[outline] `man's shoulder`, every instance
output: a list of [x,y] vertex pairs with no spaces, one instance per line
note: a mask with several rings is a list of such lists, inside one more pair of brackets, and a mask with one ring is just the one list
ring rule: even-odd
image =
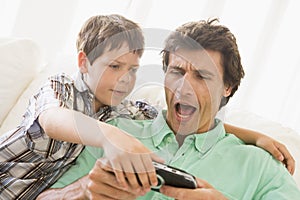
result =
[[237,155],[241,155],[243,156],[247,155],[248,158],[253,157],[253,159],[260,159],[272,158],[272,157],[269,152],[268,152],[261,148],[254,145],[246,144],[240,139],[233,134],[229,134],[227,133],[223,139],[221,141],[222,144],[221,145],[222,147],[227,149],[227,151],[231,151]]
[[145,128],[153,123],[154,119],[137,119],[126,117],[119,116],[119,117],[114,118],[106,122],[112,125],[117,126],[119,128],[125,128],[123,127],[132,128]]

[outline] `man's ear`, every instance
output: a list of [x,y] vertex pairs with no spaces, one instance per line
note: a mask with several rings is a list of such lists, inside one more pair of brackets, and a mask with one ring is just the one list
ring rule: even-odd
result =
[[225,97],[227,97],[231,94],[232,88],[233,87],[225,86],[223,96]]
[[80,70],[81,73],[87,73],[88,71],[89,62],[87,57],[85,53],[83,51],[79,51],[78,54],[78,66]]

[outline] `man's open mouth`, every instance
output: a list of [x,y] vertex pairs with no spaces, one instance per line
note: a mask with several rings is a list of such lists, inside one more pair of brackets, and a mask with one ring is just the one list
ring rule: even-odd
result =
[[176,114],[179,119],[180,117],[180,120],[189,120],[196,110],[197,109],[193,106],[185,104],[180,103],[176,103],[175,106]]

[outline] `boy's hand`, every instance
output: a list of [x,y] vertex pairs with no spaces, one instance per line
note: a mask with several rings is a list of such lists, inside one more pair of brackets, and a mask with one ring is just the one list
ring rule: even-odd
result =
[[138,140],[130,135],[116,128],[116,132],[105,134],[106,140],[103,144],[103,148],[105,153],[105,157],[107,158],[106,165],[111,167],[115,174],[117,180],[123,187],[142,188],[147,191],[152,186],[157,186],[157,179],[154,167],[152,163],[152,160],[159,162],[163,162],[163,160],[156,156]]
[[291,175],[293,175],[295,170],[295,161],[292,156],[288,150],[285,145],[267,136],[263,135],[262,135],[257,139],[256,144],[256,146],[260,147],[271,153],[275,158],[283,163],[286,167]]

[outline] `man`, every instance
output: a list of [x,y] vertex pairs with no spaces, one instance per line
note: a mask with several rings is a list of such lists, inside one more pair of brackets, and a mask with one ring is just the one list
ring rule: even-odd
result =
[[234,35],[226,27],[213,24],[216,20],[187,23],[181,26],[167,38],[165,48],[163,52],[163,60],[165,75],[165,91],[168,110],[160,113],[156,119],[143,121],[131,121],[127,119],[113,119],[110,123],[132,134],[150,149],[165,160],[166,164],[185,170],[197,177],[197,189],[176,188],[168,186],[164,186],[160,189],[160,193],[152,191],[148,188],[141,190],[135,190],[133,186],[125,188],[120,185],[105,163],[105,159],[95,160],[104,156],[103,149],[88,147],[81,153],[76,164],[53,186],[61,189],[55,189],[59,194],[69,198],[73,195],[85,196],[95,199],[190,199],[296,199],[300,197],[300,192],[292,178],[283,165],[266,152],[253,146],[244,145],[242,141],[231,134],[226,133],[222,122],[215,118],[219,109],[226,104],[236,91],[244,74],[239,53]]

